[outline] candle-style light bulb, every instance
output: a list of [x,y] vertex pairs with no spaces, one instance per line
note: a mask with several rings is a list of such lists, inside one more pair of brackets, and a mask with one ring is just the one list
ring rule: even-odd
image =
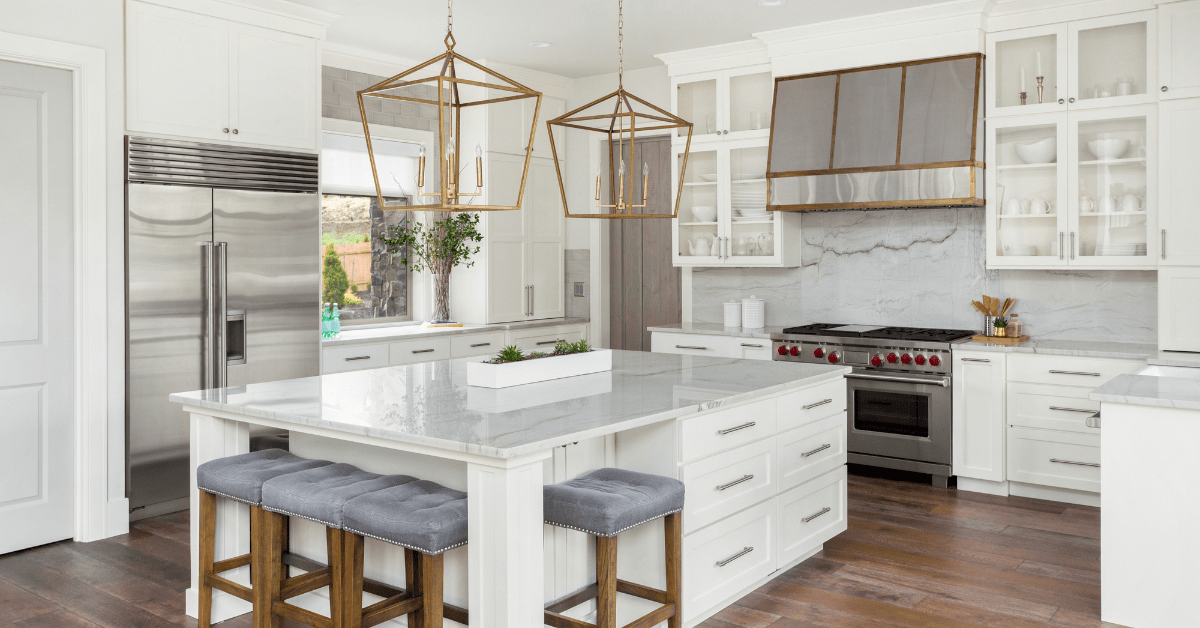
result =
[[625,171],[625,163],[623,159],[621,159],[619,167],[619,175],[623,175]]
[[477,142],[476,153],[477,184],[478,189],[482,189],[482,176],[483,172],[482,163],[482,150],[480,144]]
[[643,170],[643,175],[648,177],[649,171],[648,163],[644,163]]
[[601,193],[601,169],[597,167],[596,172],[596,188],[595,199],[597,202],[600,201]]
[[643,175],[643,194],[642,196],[643,206],[645,205],[648,197],[648,178],[649,170],[648,163],[644,162],[642,171]]
[[477,142],[476,151],[475,151],[477,159],[480,159],[482,156],[482,152],[481,145]]
[[425,159],[425,149],[423,145],[421,145],[419,153],[419,158],[418,171],[416,179],[418,189],[423,188],[424,181]]

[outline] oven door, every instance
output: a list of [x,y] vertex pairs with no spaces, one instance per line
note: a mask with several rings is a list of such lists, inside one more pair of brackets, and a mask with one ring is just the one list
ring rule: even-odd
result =
[[950,465],[952,461],[952,418],[950,376],[886,375],[856,371],[846,376],[848,385],[848,452]]

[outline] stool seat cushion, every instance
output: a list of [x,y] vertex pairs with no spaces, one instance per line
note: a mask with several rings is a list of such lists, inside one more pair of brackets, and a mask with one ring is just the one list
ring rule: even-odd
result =
[[262,489],[262,507],[267,510],[308,519],[336,529],[343,529],[342,509],[346,502],[363,494],[417,481],[415,477],[403,475],[383,475],[366,472],[350,464],[338,463],[279,476],[265,482]]
[[392,543],[430,555],[436,555],[467,543],[467,493],[447,488],[431,481],[420,480],[365,494],[348,501],[343,508],[343,525],[345,530]]
[[262,486],[266,481],[279,476],[309,469],[331,465],[329,461],[305,459],[279,449],[268,449],[260,451],[221,458],[199,465],[196,472],[198,489],[256,506],[262,503]]
[[641,524],[682,510],[684,503],[684,484],[672,478],[612,468],[602,468],[566,482],[543,487],[544,517],[546,523],[578,530],[602,537],[612,537],[623,531]]

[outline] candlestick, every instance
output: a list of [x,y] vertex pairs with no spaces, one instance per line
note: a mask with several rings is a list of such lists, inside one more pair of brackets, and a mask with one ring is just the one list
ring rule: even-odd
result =
[[1041,62],[1041,54],[1039,50],[1037,53],[1037,72],[1039,77],[1044,75],[1043,74]]
[[1043,99],[1044,85],[1043,86],[1044,76],[1036,76],[1037,85],[1038,101],[1039,104],[1043,103]]
[[1026,92],[1026,78],[1025,69],[1022,67],[1020,70],[1020,86],[1021,92]]
[[1021,90],[1020,95],[1020,105],[1026,105],[1027,103],[1027,92]]

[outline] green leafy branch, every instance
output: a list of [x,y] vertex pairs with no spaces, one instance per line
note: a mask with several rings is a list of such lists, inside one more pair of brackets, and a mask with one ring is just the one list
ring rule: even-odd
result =
[[435,274],[449,274],[453,268],[462,265],[470,268],[475,262],[469,258],[481,250],[478,244],[484,239],[478,228],[480,218],[477,213],[462,213],[436,212],[432,223],[428,225],[416,220],[410,219],[392,227],[380,240],[388,247],[389,253],[402,253],[401,262],[413,272],[421,272],[426,269]]

